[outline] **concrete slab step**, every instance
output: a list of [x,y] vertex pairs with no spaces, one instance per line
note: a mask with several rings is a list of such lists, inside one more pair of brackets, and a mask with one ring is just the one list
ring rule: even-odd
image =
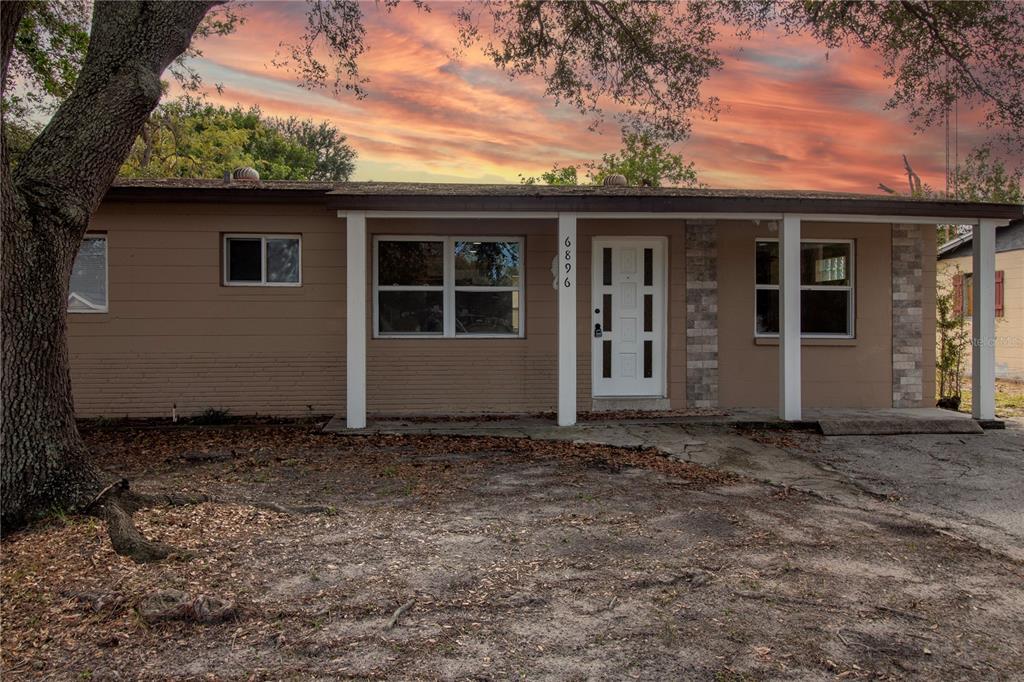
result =
[[943,419],[939,418],[923,419],[848,419],[834,418],[832,419],[819,419],[819,425],[822,433],[827,436],[862,435],[940,434],[980,434],[984,431],[974,419],[958,418]]

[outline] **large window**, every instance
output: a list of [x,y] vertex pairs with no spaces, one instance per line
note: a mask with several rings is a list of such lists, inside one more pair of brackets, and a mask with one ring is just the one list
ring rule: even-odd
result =
[[108,311],[107,244],[107,237],[89,235],[84,238],[74,261],[70,282],[68,301],[68,312],[77,313],[102,313]]
[[378,336],[522,336],[523,241],[517,238],[431,237],[389,237],[375,239],[374,298],[375,331]]
[[238,235],[233,234],[224,236],[224,284],[230,286],[299,286],[301,282],[301,238],[296,235]]
[[[801,330],[803,336],[832,337],[854,337],[854,243],[849,240],[839,241],[805,241],[801,242],[800,263]],[[756,300],[755,333],[759,336],[773,336],[779,333],[779,261],[778,240],[757,240],[756,245],[756,273],[755,294]]]

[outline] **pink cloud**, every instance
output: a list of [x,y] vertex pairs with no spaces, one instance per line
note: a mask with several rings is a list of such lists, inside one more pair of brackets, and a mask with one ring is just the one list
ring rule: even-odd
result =
[[[368,49],[359,66],[369,79],[367,99],[298,89],[293,75],[271,65],[281,42],[299,35],[305,23],[303,4],[266,2],[246,8],[247,21],[234,35],[203,41],[204,60],[198,64],[208,83],[223,82],[224,95],[210,91],[210,99],[227,104],[258,104],[269,114],[327,119],[344,131],[365,162],[433,175],[455,176],[469,181],[492,175],[516,182],[518,174],[536,174],[557,162],[562,164],[595,158],[618,147],[618,135],[610,125],[603,136],[587,130],[588,120],[544,98],[540,79],[507,80],[479,50],[469,50],[453,61],[451,50],[458,44],[451,5],[439,2],[429,14],[404,5],[389,14],[373,3],[365,6]],[[678,149],[696,163],[703,179],[711,185],[754,188],[787,187],[873,192],[879,181],[902,187],[901,153],[908,153],[927,182],[942,186],[944,151],[942,131],[915,136],[902,112],[883,110],[889,89],[875,55],[862,49],[829,52],[807,38],[762,35],[745,42],[727,35],[721,40],[725,67],[708,81],[704,92],[720,98],[724,107],[717,121],[696,120],[692,137]],[[963,132],[963,151],[974,133]]]

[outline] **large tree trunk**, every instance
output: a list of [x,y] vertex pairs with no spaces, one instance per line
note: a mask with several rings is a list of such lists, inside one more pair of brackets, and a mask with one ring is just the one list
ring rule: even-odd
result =
[[[2,458],[0,462],[0,522],[5,532],[52,508],[76,508],[90,501],[102,488],[98,473],[89,463],[74,421],[66,331],[66,303],[72,262],[90,220],[161,94],[160,76],[169,63],[185,50],[205,13],[217,2],[99,2],[95,4],[88,52],[74,90],[11,173],[5,143],[0,171],[3,227],[0,349],[2,353]],[[0,21],[4,77],[8,69],[14,30],[24,11],[24,4],[6,3]]]
[[69,275],[78,244],[75,235],[84,233],[85,225],[69,226],[43,211],[34,211],[16,196],[3,198],[2,277],[2,358],[3,424],[2,499],[4,528],[15,527],[34,515],[54,507],[76,507],[88,503],[101,488],[99,476],[86,459],[85,449],[75,426],[66,335],[66,307]]

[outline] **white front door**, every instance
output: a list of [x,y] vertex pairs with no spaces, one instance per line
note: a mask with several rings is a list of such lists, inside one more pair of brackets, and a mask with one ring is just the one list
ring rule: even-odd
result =
[[661,397],[665,395],[665,314],[666,269],[665,262],[666,239],[662,238],[630,238],[594,238],[593,245],[592,321],[589,329],[592,339],[592,383],[594,396],[630,396]]

